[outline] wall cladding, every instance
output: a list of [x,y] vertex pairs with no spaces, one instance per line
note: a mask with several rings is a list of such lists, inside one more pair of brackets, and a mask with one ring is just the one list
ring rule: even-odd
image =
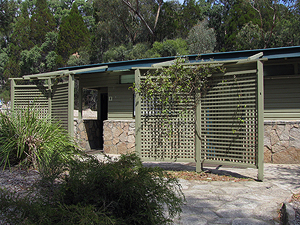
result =
[[103,149],[104,147],[104,153],[109,154],[122,154],[131,153],[135,151],[135,121],[133,120],[105,120],[103,123],[103,134],[104,144]]
[[264,161],[267,163],[284,164],[300,163],[300,121],[276,121],[266,120],[264,124]]

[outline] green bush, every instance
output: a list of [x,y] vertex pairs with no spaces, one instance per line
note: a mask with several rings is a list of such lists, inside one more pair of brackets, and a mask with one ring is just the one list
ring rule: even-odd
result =
[[67,131],[62,128],[59,122],[55,122],[48,118],[39,118],[38,110],[29,106],[28,108],[16,111],[0,113],[0,165],[7,166],[15,165],[16,164],[24,166],[28,168],[31,167],[42,170],[42,166],[47,167],[55,154],[55,159],[63,162],[70,159],[74,154],[76,145],[72,138],[69,136]]
[[169,224],[176,215],[181,212],[181,208],[184,198],[181,188],[176,179],[167,175],[161,168],[147,168],[143,166],[139,158],[135,155],[126,155],[117,160],[113,160],[109,159],[104,163],[92,157],[86,156],[81,159],[72,160],[66,167],[68,168],[68,175],[60,176],[57,184],[42,186],[38,199],[6,197],[0,192],[0,212],[4,213],[11,224],[124,224]]
[[181,206],[183,198],[180,186],[175,178],[168,176],[161,168],[148,168],[143,166],[139,158],[135,154],[123,156],[117,161],[109,161],[105,163],[100,163],[96,160],[91,158],[84,162],[78,161],[74,161],[70,168],[70,173],[65,184],[63,196],[63,202],[68,205],[75,205],[79,204],[86,205],[92,205],[99,209],[104,207],[117,218],[122,218],[125,224],[165,224],[172,221],[164,215],[164,206],[168,209],[169,218],[172,218],[181,211]]

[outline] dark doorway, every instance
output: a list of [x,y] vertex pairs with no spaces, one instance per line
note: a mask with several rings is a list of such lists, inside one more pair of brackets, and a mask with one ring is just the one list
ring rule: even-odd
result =
[[108,119],[108,93],[101,93],[100,96],[100,135],[101,133],[100,141],[100,145],[102,148],[103,149],[104,140],[103,139],[103,121]]

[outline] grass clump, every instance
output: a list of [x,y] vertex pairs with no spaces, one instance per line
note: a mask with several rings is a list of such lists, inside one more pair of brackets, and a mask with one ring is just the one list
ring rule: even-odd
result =
[[28,168],[32,168],[41,170],[49,166],[52,159],[54,157],[62,163],[73,157],[76,147],[74,140],[69,135],[67,131],[61,127],[60,123],[53,121],[50,117],[40,118],[38,111],[33,107],[29,107],[21,110],[8,112],[0,112],[0,166],[9,167],[12,165],[19,165]]
[[[47,182],[50,176],[44,176],[42,180],[43,188],[40,189],[39,197],[33,200],[29,198],[0,198],[0,212],[4,209],[11,209],[5,211],[13,223],[34,224],[154,224],[169,224],[176,215],[180,213],[184,198],[180,185],[174,177],[170,176],[160,168],[148,168],[143,166],[140,159],[134,154],[130,155],[124,155],[118,160],[113,160],[109,158],[106,162],[100,162],[96,159],[90,156],[86,156],[81,159],[74,159],[68,162],[65,166],[68,172],[57,176],[56,182]],[[6,208],[4,202],[10,202],[10,206]]]

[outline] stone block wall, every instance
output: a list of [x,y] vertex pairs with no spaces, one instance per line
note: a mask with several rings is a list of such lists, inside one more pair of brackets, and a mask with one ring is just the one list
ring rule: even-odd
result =
[[97,120],[89,120],[83,119],[85,120],[79,119],[75,119],[74,122],[74,135],[79,144],[82,149],[86,151],[91,150],[100,149],[102,148],[101,144],[102,140],[101,141],[102,135],[102,130],[103,130],[102,126],[101,121]]
[[[97,149],[102,149],[102,134],[103,136],[103,149],[106,154],[121,154],[130,153],[135,151],[135,120],[107,120],[103,122],[103,128],[100,120],[76,120],[74,122],[74,133],[81,147],[86,150]],[[300,163],[300,121],[264,121],[264,161],[268,163],[285,164]]]
[[104,149],[104,153],[109,154],[122,154],[131,153],[135,151],[135,121],[133,120],[105,120],[103,123],[103,135],[104,143],[103,147]]
[[285,163],[287,164],[300,163],[300,121],[265,121],[264,126],[264,161],[267,163],[283,164]]

